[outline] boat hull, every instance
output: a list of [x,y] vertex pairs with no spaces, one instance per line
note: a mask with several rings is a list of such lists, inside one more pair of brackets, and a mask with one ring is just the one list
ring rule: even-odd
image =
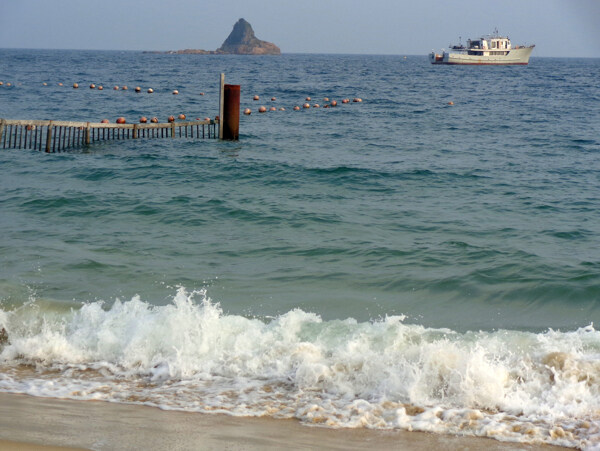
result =
[[510,49],[506,55],[470,55],[465,52],[449,53],[444,52],[442,55],[431,53],[429,56],[431,64],[458,65],[528,65],[530,56],[535,46],[533,46],[523,47]]

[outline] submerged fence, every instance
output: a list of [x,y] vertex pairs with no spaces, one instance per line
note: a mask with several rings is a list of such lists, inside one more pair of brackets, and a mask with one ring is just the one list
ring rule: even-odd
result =
[[48,152],[59,152],[64,150],[84,147],[96,142],[115,140],[137,139],[144,138],[173,138],[177,137],[211,139],[218,138],[218,121],[213,120],[161,123],[115,124],[81,122],[26,120],[12,120],[0,119],[0,144],[3,149],[30,149]]

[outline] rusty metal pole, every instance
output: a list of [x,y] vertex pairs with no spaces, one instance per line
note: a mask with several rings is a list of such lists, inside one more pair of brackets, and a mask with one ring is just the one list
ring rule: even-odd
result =
[[223,120],[223,135],[222,139],[227,140],[239,140],[239,124],[240,102],[240,85],[225,85],[224,87],[224,108],[222,122]]
[[219,139],[223,139],[223,133],[224,129],[223,127],[224,121],[223,123],[224,103],[224,90],[225,74],[221,72],[220,77],[220,83],[219,106]]

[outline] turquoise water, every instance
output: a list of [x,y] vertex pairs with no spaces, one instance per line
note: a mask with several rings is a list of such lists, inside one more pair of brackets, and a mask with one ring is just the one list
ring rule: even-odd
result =
[[[224,401],[223,393],[269,382],[290,402],[278,407],[280,414],[314,422],[309,406],[320,405],[330,425],[393,427],[452,432],[466,410],[493,411],[498,424],[519,413],[550,425],[538,434],[517,434],[508,427],[504,439],[526,441],[532,438],[572,446],[592,446],[597,441],[599,388],[590,382],[583,400],[565,401],[583,381],[600,378],[600,336],[594,328],[600,312],[600,59],[533,58],[528,67],[435,67],[423,56],[285,55],[274,57],[160,55],[129,52],[32,51],[0,50],[0,118],[89,121],[157,116],[163,120],[182,112],[191,118],[217,115],[219,72],[226,72],[226,82],[242,85],[241,108],[252,107],[253,115],[240,117],[240,142],[188,139],[117,141],[54,155],[25,150],[0,151],[0,323],[12,338],[0,354],[6,377],[0,376],[0,390],[91,399],[101,395],[92,388],[82,396],[72,365],[108,368],[114,377],[162,383],[143,395],[159,407],[249,414],[239,406],[253,404],[252,414],[269,414],[267,389],[254,399]],[[401,404],[463,412],[440,426],[398,414]],[[374,404],[396,403],[393,421],[369,416],[337,418],[359,400]],[[16,375],[16,367],[31,360],[44,362],[41,370],[59,368],[60,376]],[[292,111],[308,97],[323,106],[325,97],[338,100],[338,108]],[[192,385],[190,398],[169,397],[165,383]],[[211,409],[191,405],[199,393],[211,400]],[[571,439],[551,434],[558,417]],[[48,376],[62,387],[57,393],[42,388]],[[257,114],[259,105],[283,107],[287,110]],[[361,97],[364,102],[341,105],[341,98]],[[308,400],[301,397],[312,389],[324,394]],[[208,380],[222,388],[213,393],[203,384]],[[152,328],[161,344],[148,345]],[[104,91],[88,89],[89,83],[104,84]],[[113,85],[128,85],[129,91],[113,91]],[[581,430],[581,421],[591,422],[591,429]],[[391,358],[384,370],[376,365]],[[483,426],[472,433],[487,435]]]

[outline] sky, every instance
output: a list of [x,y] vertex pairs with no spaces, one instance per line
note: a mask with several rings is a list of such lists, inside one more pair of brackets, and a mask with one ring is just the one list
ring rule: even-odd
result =
[[423,55],[446,48],[451,44],[492,33],[496,27],[502,35],[508,35],[514,44],[536,44],[533,56],[554,57],[600,57],[600,0],[330,0],[222,0],[209,2],[200,0],[119,0],[0,0],[0,48],[13,48],[119,50],[174,50],[190,48],[215,50],[222,44],[240,17],[250,22],[258,38],[277,44],[283,53],[325,53]]

